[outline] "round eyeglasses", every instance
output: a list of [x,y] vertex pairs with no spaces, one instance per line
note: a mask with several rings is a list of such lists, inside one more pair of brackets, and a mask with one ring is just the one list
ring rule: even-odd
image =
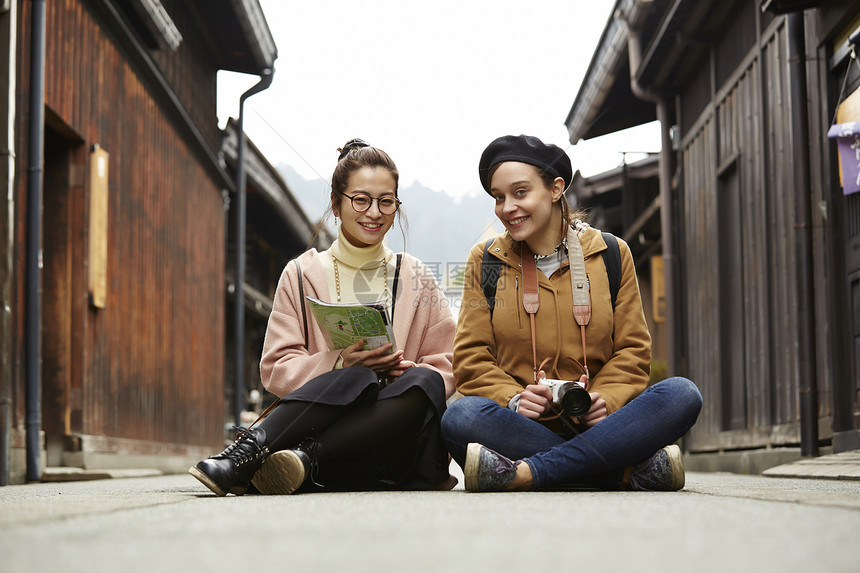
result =
[[351,196],[344,194],[344,196],[350,199],[353,208],[356,212],[361,213],[366,212],[372,205],[373,201],[377,202],[378,208],[381,213],[386,215],[390,215],[395,213],[402,202],[393,197],[387,196],[375,198],[363,194],[359,194]]

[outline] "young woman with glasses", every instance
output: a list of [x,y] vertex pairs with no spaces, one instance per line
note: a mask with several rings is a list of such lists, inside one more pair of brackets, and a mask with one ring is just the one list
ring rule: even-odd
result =
[[[266,334],[261,365],[262,382],[268,390],[281,397],[275,408],[257,425],[241,433],[223,452],[200,462],[188,471],[218,495],[245,494],[252,486],[263,494],[288,494],[298,490],[420,489],[451,488],[457,481],[448,474],[448,454],[440,435],[440,421],[447,399],[454,391],[451,358],[455,324],[445,298],[428,268],[410,254],[395,255],[382,241],[400,213],[397,167],[385,152],[353,139],[343,147],[331,180],[331,210],[340,221],[337,240],[324,252],[311,249],[286,265],[279,282]],[[397,351],[389,344],[369,351],[362,341],[343,349],[328,348],[321,330],[305,305],[304,295],[330,302],[355,303],[384,301],[391,313]]]
[[[651,355],[651,340],[643,311],[633,259],[626,243],[601,233],[570,214],[564,193],[573,178],[570,161],[563,149],[524,135],[499,137],[486,148],[479,163],[480,182],[495,202],[494,211],[507,232],[473,248],[467,261],[465,286],[454,347],[454,369],[461,398],[450,405],[442,420],[443,435],[455,460],[464,468],[466,490],[491,491],[546,489],[575,484],[604,488],[678,490],[684,486],[684,472],[679,448],[672,444],[691,428],[701,408],[701,395],[691,381],[677,377],[648,386]],[[492,281],[482,271],[495,267]],[[494,296],[484,289],[490,281],[495,289]],[[616,258],[606,256],[613,244]],[[552,379],[569,382],[564,387]]]

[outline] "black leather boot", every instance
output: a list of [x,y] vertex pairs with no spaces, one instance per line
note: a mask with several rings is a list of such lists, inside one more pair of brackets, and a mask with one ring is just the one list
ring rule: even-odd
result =
[[189,473],[219,496],[226,496],[229,492],[238,495],[242,495],[247,492],[252,478],[263,462],[269,454],[265,431],[261,427],[248,430],[240,429],[235,441],[219,454],[203,460],[189,469]]
[[315,479],[318,463],[319,442],[312,438],[306,438],[295,449],[278,451],[271,454],[253,477],[253,484],[260,493],[269,495],[273,494],[284,495],[291,494],[299,488],[309,478],[316,483]]

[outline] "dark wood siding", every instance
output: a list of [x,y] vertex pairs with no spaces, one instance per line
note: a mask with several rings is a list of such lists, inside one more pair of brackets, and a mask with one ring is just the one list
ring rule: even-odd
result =
[[690,326],[688,339],[689,375],[701,389],[705,406],[691,434],[691,443],[696,444],[696,437],[720,430],[721,411],[720,382],[722,361],[719,346],[713,339],[719,332],[719,291],[716,279],[718,254],[716,236],[716,195],[714,191],[715,165],[709,158],[714,157],[714,125],[711,112],[707,111],[697,129],[691,131],[681,153],[684,177],[685,236],[684,241],[686,252],[682,255],[686,263],[682,268],[687,284],[696,285],[686,293],[687,306],[685,317]]
[[766,168],[767,218],[760,223],[768,229],[769,262],[767,266],[771,281],[769,301],[771,314],[770,329],[772,380],[777,391],[770,405],[773,410],[772,424],[799,421],[797,405],[798,356],[790,350],[797,347],[797,302],[794,215],[794,196],[795,186],[791,144],[786,29],[782,24],[766,42],[763,51],[763,66],[765,78],[765,113],[766,145],[765,164]]
[[[189,137],[177,126],[175,110],[166,109],[117,45],[114,30],[106,31],[86,2],[48,2],[47,37],[46,107],[62,141],[69,165],[68,188],[46,190],[45,219],[65,228],[62,233],[46,233],[45,255],[69,257],[65,264],[45,264],[57,271],[44,277],[46,307],[42,325],[50,348],[60,348],[64,357],[44,356],[45,362],[58,364],[45,378],[44,395],[56,397],[45,411],[47,430],[173,444],[210,445],[220,443],[223,428],[224,254],[224,219],[221,187]],[[86,195],[88,149],[96,143],[109,153],[108,291],[106,309],[95,309],[87,303],[87,271],[88,213]],[[165,75],[184,86],[178,91],[208,140],[216,134],[214,98],[215,72],[200,55],[203,51],[193,33],[184,33],[183,48]],[[23,110],[27,101],[27,54],[21,54],[19,104]],[[29,3],[21,3],[22,45],[28,45]],[[18,129],[17,144],[22,161],[26,161],[24,130]],[[46,180],[63,181],[47,172],[62,165],[61,160],[46,163]],[[19,181],[18,197],[24,198],[26,181]],[[60,297],[70,304],[54,304]]]
[[[683,175],[684,233],[684,283],[691,286],[685,294],[690,377],[698,383],[705,400],[705,409],[689,437],[692,450],[778,445],[799,442],[797,297],[794,212],[795,182],[793,178],[785,30],[782,18],[769,28],[760,48],[754,46],[723,84],[717,86],[711,102],[696,119],[688,118],[692,128],[683,135],[680,157]],[[821,416],[830,415],[830,402],[821,402]],[[823,379],[819,391],[830,392]]]

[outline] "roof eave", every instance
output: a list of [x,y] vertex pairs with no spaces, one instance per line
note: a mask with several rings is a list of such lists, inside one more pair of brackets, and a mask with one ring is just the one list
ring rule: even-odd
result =
[[[570,111],[565,121],[568,130],[570,142],[574,144],[583,138],[597,115],[611,87],[613,78],[616,77],[622,65],[626,60],[626,49],[627,37],[626,28],[623,23],[617,19],[613,13],[608,20]],[[618,0],[613,12],[617,12],[619,5],[629,0]]]
[[580,139],[585,139],[648,121],[652,118],[641,121],[642,114],[637,112],[635,123],[625,121],[617,122],[609,129],[594,126],[605,112],[604,106],[616,80],[628,81],[629,76],[628,53],[628,36],[626,20],[638,23],[642,22],[652,6],[652,2],[647,0],[618,0],[608,20],[571,109],[565,121],[571,143],[576,144]]
[[274,62],[277,57],[277,48],[272,34],[262,10],[259,0],[230,0],[239,18],[239,22],[245,35],[249,40],[250,46],[255,60],[261,71],[265,69],[272,69]]
[[262,76],[265,70],[272,70],[277,56],[277,46],[258,0],[198,0],[188,4],[194,11],[202,26],[206,31],[217,69]]

